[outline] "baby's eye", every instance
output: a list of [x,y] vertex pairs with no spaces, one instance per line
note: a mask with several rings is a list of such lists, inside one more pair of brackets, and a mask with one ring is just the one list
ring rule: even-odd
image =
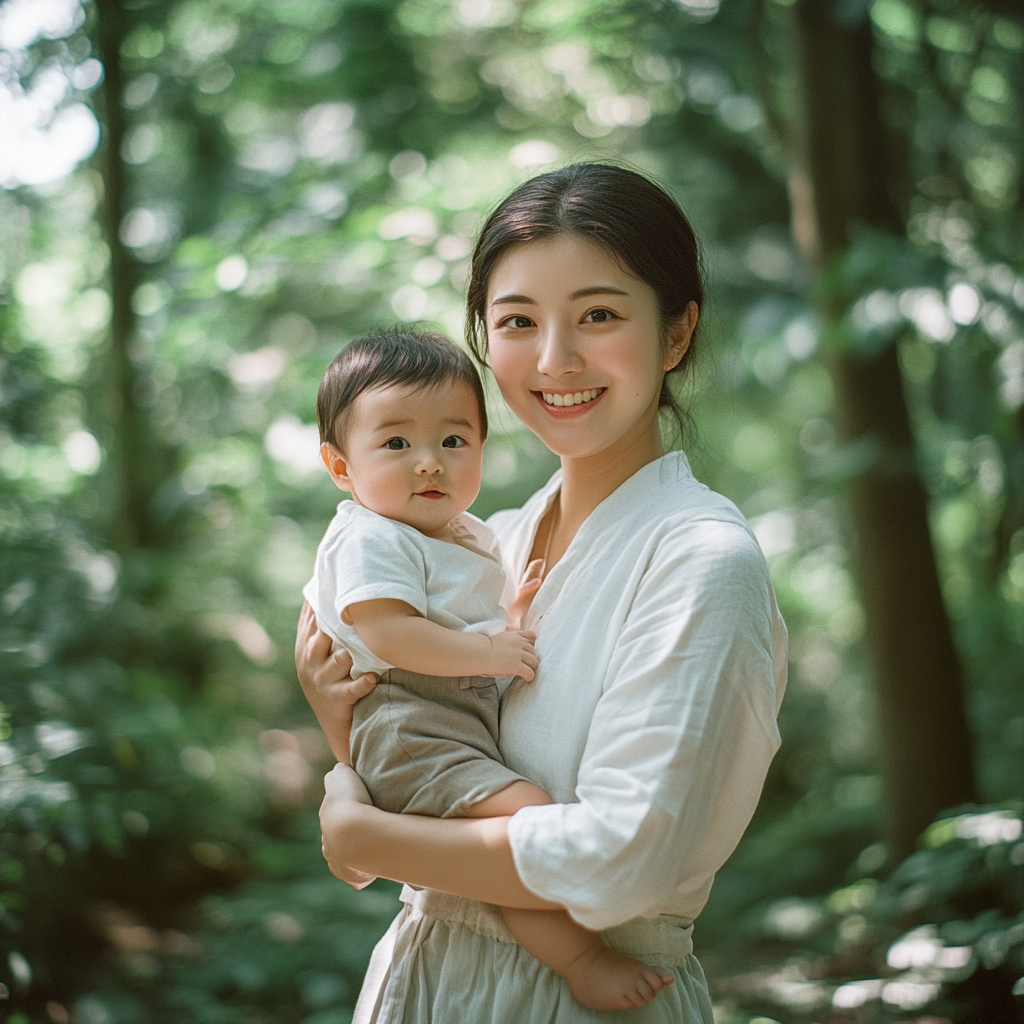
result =
[[600,308],[589,311],[583,318],[585,322],[598,323],[607,322],[614,319],[617,319],[616,314],[609,310],[604,308]]
[[456,435],[451,435],[442,440],[442,447],[454,449],[466,446],[467,442],[463,438]]
[[403,438],[399,437],[395,437],[386,441],[384,445],[385,448],[396,451],[405,449],[410,447],[409,442]]
[[528,316],[518,314],[507,317],[498,324],[498,328],[503,328],[515,330],[527,328],[534,325],[532,321]]

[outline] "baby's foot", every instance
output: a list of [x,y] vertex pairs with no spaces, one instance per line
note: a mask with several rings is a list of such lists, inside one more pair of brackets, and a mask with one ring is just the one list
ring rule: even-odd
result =
[[597,1010],[606,1010],[638,1008],[651,1001],[659,991],[674,983],[674,975],[669,971],[654,967],[602,946],[596,950],[587,950],[565,970],[564,976],[576,1001],[586,1008]]

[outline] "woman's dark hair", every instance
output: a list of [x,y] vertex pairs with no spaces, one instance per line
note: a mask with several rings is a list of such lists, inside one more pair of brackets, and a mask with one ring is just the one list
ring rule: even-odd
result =
[[[515,189],[492,213],[482,229],[473,254],[467,298],[466,340],[476,359],[486,366],[486,301],[490,277],[497,262],[512,245],[564,234],[578,235],[601,244],[630,273],[650,286],[657,297],[663,337],[686,314],[690,301],[704,307],[704,269],[702,252],[692,228],[679,206],[662,188],[639,173],[620,167],[597,163],[579,163],[534,177]],[[667,374],[659,398],[659,408],[669,410],[681,427],[688,417],[669,388]],[[671,373],[681,373],[692,363],[696,347],[696,330],[686,353]]]
[[488,429],[484,393],[479,373],[467,354],[439,333],[418,332],[396,326],[374,330],[354,339],[331,362],[322,378],[317,397],[317,418],[321,441],[342,449],[346,415],[357,397],[366,391],[393,386],[410,386],[416,388],[429,388],[444,384],[464,383],[472,389],[478,401],[482,435],[486,439]]

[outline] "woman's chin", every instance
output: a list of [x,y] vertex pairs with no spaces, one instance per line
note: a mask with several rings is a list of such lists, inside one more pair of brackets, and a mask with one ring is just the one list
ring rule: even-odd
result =
[[615,442],[603,440],[592,432],[579,432],[576,436],[572,436],[565,429],[553,430],[549,424],[526,423],[528,427],[553,454],[564,460],[579,460],[599,455],[610,447]]

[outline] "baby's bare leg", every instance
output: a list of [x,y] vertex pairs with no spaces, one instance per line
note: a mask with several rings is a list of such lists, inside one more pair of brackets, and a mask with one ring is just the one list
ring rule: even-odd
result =
[[[674,982],[672,972],[653,967],[606,947],[598,934],[581,927],[564,911],[543,911],[501,908],[508,927],[519,943],[539,960],[565,978],[575,999],[583,1006],[597,1010],[626,1009],[642,1006],[654,998],[658,991]],[[469,817],[509,816],[522,807],[550,804],[551,800],[542,790],[527,781],[518,781],[470,808]]]

